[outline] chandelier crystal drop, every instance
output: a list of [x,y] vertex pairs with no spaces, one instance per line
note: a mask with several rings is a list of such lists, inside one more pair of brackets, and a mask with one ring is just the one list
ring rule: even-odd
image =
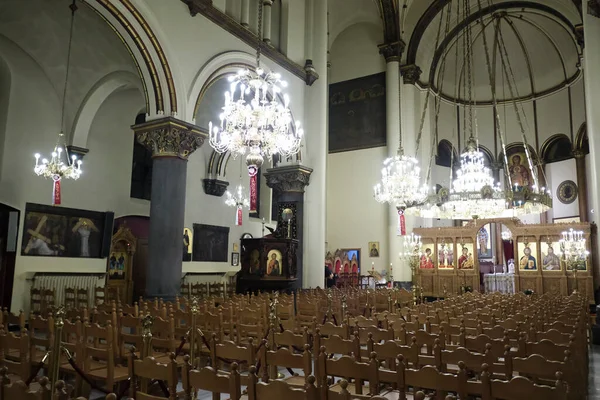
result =
[[421,186],[420,177],[420,168],[416,158],[404,155],[400,148],[397,155],[389,158],[385,160],[381,173],[381,181],[374,186],[374,196],[377,201],[381,203],[388,203],[400,210],[408,209],[423,202],[427,197],[427,187]]
[[[278,154],[284,158],[296,154],[300,148],[303,132],[298,120],[294,126],[289,105],[289,96],[282,93],[287,84],[278,73],[266,72],[259,67],[255,71],[243,69],[236,74],[227,78],[231,83],[229,91],[225,92],[225,102],[220,115],[220,125],[209,124],[209,135],[210,145],[219,153],[230,152],[235,157],[249,153],[246,160],[248,167],[257,170],[261,167],[265,157],[271,160],[274,154]],[[279,96],[283,97],[283,102],[279,102]]]
[[571,228],[568,231],[562,232],[562,237],[559,241],[560,247],[560,252],[569,270],[579,269],[579,266],[585,263],[589,255],[586,245],[586,239],[583,231],[577,231]]

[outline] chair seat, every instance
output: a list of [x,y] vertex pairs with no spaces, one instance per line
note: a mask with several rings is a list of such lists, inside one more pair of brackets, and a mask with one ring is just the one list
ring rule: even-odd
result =
[[[351,395],[353,399],[369,399],[372,397],[369,393],[369,389],[368,385],[363,385],[362,390],[363,388],[363,394],[356,394],[356,387],[354,383],[348,383],[347,390]],[[329,386],[329,390],[333,392],[340,393],[342,392],[342,388],[340,384],[336,382],[336,384]]]
[[304,388],[306,384],[306,380],[305,376],[301,376],[300,375],[296,376],[292,376],[281,379],[285,382],[290,386],[297,388]]
[[[122,366],[118,365],[113,368],[114,374],[114,381],[117,382],[127,380],[129,376],[128,366]],[[91,378],[95,380],[101,380],[105,381],[108,373],[107,367],[102,369],[99,369],[90,371],[87,375]]]

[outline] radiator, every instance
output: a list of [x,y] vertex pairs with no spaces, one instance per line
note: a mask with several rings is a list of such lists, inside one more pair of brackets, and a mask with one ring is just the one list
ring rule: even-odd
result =
[[105,276],[98,274],[81,274],[63,275],[36,273],[33,279],[32,288],[39,289],[50,289],[55,291],[55,305],[63,305],[65,300],[65,288],[86,289],[88,290],[88,297],[89,301],[88,308],[93,307],[94,297],[94,289],[97,287],[105,287]]

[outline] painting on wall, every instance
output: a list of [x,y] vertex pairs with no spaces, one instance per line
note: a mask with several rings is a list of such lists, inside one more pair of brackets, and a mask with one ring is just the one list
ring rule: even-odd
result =
[[201,224],[193,224],[193,246],[192,261],[228,262],[229,227],[225,227]]
[[282,276],[282,265],[283,267],[282,261],[283,259],[281,251],[273,249],[268,252],[267,257],[267,267],[266,274],[269,276]]
[[544,271],[561,271],[560,249],[560,245],[557,238],[548,238],[549,240],[540,244],[541,253],[542,261],[541,266]]
[[556,218],[552,219],[554,223],[567,224],[580,223],[581,221],[579,216],[573,216],[575,217]]
[[380,255],[380,249],[379,242],[369,242],[368,246],[369,250],[369,257],[372,258],[378,258]]
[[451,238],[446,238],[438,244],[438,252],[437,250],[438,258],[438,269],[454,269],[454,246],[453,242]]
[[182,255],[182,261],[187,262],[191,261],[192,259],[193,238],[193,234],[191,229],[187,228],[184,228],[183,238]]
[[332,153],[362,149],[377,147],[386,145],[386,111],[385,72],[329,85],[329,152]]
[[110,238],[112,230],[113,213],[107,213],[27,203],[25,213],[21,255],[33,256],[101,258],[107,257],[110,246]]
[[433,257],[434,244],[431,239],[422,239],[422,244],[423,251],[419,261],[419,269],[435,269],[434,255]]
[[109,279],[124,280],[126,275],[125,270],[127,264],[127,260],[129,256],[126,252],[111,252],[109,259],[109,264],[108,271]]
[[518,261],[519,270],[526,271],[533,271],[538,269],[537,250],[537,242],[532,242],[518,241],[517,246],[518,253],[517,255],[519,262]]
[[478,259],[492,259],[492,242],[491,237],[492,233],[491,224],[488,223],[480,228],[477,234],[477,250]]
[[462,243],[458,246],[459,256],[457,262],[458,269],[469,270],[474,269],[474,247],[473,243]]

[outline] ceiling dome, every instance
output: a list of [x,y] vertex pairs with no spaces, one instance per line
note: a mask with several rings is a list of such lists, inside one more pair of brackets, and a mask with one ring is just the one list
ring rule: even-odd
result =
[[[528,7],[522,6],[528,2],[501,2],[487,6],[479,13],[476,7],[471,9],[471,13],[466,19],[462,16],[458,22],[455,14],[449,29],[449,34],[444,38],[445,23],[449,6],[430,24],[424,36],[425,43],[435,42],[440,19],[443,18],[440,44],[435,51],[423,52],[431,54],[428,62],[416,56],[427,69],[421,80],[428,80],[433,89],[448,100],[464,102],[469,98],[469,76],[465,63],[466,50],[469,46],[466,39],[467,26],[471,31],[470,40],[473,62],[471,77],[472,85],[472,99],[479,104],[492,102],[493,98],[486,59],[485,36],[496,88],[496,97],[499,102],[514,99],[530,99],[550,94],[577,80],[580,75],[579,62],[579,47],[575,38],[574,27],[568,19],[554,9],[533,3]],[[513,91],[511,95],[508,84],[510,79]],[[457,12],[454,5],[452,11]]]

